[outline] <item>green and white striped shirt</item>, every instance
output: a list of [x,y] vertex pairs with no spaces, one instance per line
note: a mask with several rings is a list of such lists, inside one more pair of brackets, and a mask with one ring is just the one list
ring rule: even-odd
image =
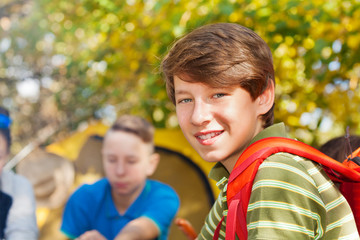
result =
[[[277,153],[266,159],[260,167],[254,181],[247,214],[248,239],[360,239],[350,207],[342,195],[318,164],[288,153]],[[225,216],[221,230],[219,239],[225,239],[225,230],[227,210],[226,195],[227,179],[229,175],[221,164],[217,163],[211,173],[212,178],[216,179],[221,190],[219,197],[210,212],[197,239],[211,240],[215,229],[222,216]],[[266,129],[257,135],[252,142],[265,137],[276,136],[286,136],[284,125],[278,124]]]

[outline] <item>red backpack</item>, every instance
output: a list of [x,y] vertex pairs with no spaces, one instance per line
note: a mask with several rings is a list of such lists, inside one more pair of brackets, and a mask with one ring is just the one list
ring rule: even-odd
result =
[[[360,166],[355,162],[360,160],[360,148],[353,152],[353,159],[348,159],[341,163],[333,159],[314,148],[302,142],[287,138],[277,137],[270,137],[258,141],[249,146],[242,154],[239,158],[234,168],[229,177],[227,192],[227,196],[228,212],[226,224],[226,240],[235,240],[235,233],[241,239],[247,239],[247,228],[246,219],[247,209],[250,197],[253,181],[260,165],[266,158],[273,154],[280,152],[285,152],[297,155],[314,161],[322,165],[329,177],[335,182],[339,183],[341,192],[347,200],[352,209],[355,218],[358,231],[360,231],[360,204],[354,204],[360,202]],[[218,239],[219,233],[221,226],[220,222],[215,232],[214,239]]]

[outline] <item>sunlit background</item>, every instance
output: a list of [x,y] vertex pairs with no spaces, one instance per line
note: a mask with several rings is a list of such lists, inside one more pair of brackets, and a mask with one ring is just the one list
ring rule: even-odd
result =
[[277,88],[276,121],[285,121],[294,137],[314,145],[319,145],[334,136],[343,135],[347,125],[352,133],[360,133],[360,96],[359,92],[360,62],[360,0],[311,1],[267,0],[244,1],[226,0],[208,1],[142,0],[113,1],[107,0],[1,0],[0,7],[0,104],[9,108],[14,119],[13,133],[15,138],[13,149],[17,151],[29,142],[39,137],[40,130],[46,127],[54,131],[46,135],[46,144],[65,136],[93,119],[105,119],[111,122],[117,114],[126,113],[139,114],[149,119],[159,128],[169,128],[178,127],[173,107],[168,101],[159,69],[159,63],[173,41],[197,26],[215,22],[236,22],[254,30],[267,41],[273,52]]
[[[171,0],[0,0],[0,105],[9,108],[13,119],[12,134],[14,139],[12,155],[20,154],[19,161],[40,146],[58,149],[63,141],[67,141],[70,149],[78,149],[67,153],[74,157],[63,156],[74,161],[83,142],[72,135],[95,124],[109,124],[120,114],[129,113],[140,115],[151,121],[160,130],[178,130],[178,125],[173,106],[168,99],[159,67],[162,58],[175,40],[198,26],[216,22],[232,22],[241,24],[256,31],[269,45],[273,53],[276,81],[275,122],[286,122],[291,136],[317,147],[333,137],[343,135],[347,126],[351,134],[360,134],[360,0],[303,0],[195,0],[189,1]],[[49,211],[38,211],[39,222],[54,221],[55,230],[48,230],[50,239],[62,239],[51,235],[57,232],[62,209],[56,208],[52,220]],[[173,145],[186,153],[193,154],[185,144],[176,142],[181,138],[177,137]],[[172,140],[173,133],[166,132],[165,136]],[[100,132],[104,132],[104,125],[100,125]],[[168,144],[170,140],[157,139]]]

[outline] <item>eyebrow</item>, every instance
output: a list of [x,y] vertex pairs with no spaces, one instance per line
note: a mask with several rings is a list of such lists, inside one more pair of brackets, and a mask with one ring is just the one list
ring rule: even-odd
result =
[[177,94],[185,94],[189,93],[185,90],[175,90],[174,94],[176,95]]

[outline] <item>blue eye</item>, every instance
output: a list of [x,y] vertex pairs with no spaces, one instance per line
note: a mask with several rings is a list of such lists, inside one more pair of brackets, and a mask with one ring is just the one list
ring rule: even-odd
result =
[[135,157],[130,157],[126,159],[126,163],[130,164],[132,164],[130,165],[135,164],[139,162],[139,159]]
[[183,100],[179,100],[178,103],[187,103],[191,102],[191,99],[181,99]]
[[213,97],[216,98],[220,98],[225,96],[227,94],[220,93],[215,94]]
[[110,163],[116,163],[117,162],[116,158],[107,158],[106,160]]

